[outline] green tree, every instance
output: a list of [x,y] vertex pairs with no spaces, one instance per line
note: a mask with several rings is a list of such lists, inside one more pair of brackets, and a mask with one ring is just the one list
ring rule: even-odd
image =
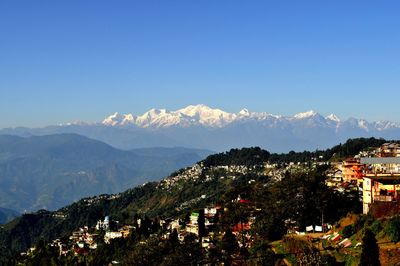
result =
[[239,246],[235,236],[229,228],[225,233],[220,243],[220,248],[229,256],[233,255],[239,248]]
[[355,232],[355,230],[354,225],[348,225],[344,227],[342,231],[342,234],[344,238],[348,238],[352,236]]
[[391,218],[388,222],[387,226],[385,228],[385,232],[389,237],[392,242],[399,242],[400,240],[400,216],[396,216],[396,217]]
[[204,209],[200,209],[202,210],[199,210],[198,223],[198,228],[199,238],[201,238],[205,236],[206,235],[205,220]]
[[254,259],[249,261],[249,265],[257,265],[270,266],[274,266],[276,262],[277,258],[274,252],[272,251],[270,246],[268,242],[262,241],[255,241],[250,249],[250,253],[252,258]]
[[362,244],[363,246],[360,261],[360,266],[378,266],[380,265],[379,256],[379,249],[375,236],[371,230],[367,229],[366,230],[362,239]]

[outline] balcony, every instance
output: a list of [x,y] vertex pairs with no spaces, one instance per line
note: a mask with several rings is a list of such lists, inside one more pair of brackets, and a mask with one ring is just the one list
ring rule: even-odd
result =
[[399,202],[400,200],[400,195],[397,195],[397,197],[391,195],[387,195],[375,194],[373,197],[373,201],[376,202]]
[[373,201],[374,199],[374,203],[375,201],[386,202],[390,202],[395,201],[395,198],[391,196],[379,195],[375,195]]

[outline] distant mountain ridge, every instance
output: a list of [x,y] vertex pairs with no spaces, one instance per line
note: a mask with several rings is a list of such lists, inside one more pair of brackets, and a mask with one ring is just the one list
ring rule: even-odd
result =
[[43,208],[53,210],[71,203],[83,197],[107,193],[117,193],[130,187],[157,180],[166,176],[171,172],[194,163],[208,155],[207,151],[177,148],[161,149],[156,148],[148,150],[144,149],[128,151],[119,150],[99,141],[90,139],[76,134],[58,134],[54,135],[37,136],[25,138],[14,136],[0,136],[0,207],[11,208],[21,212],[35,210]]
[[212,128],[218,128],[227,126],[233,123],[252,121],[265,121],[273,124],[275,122],[295,122],[299,120],[311,120],[326,126],[333,126],[340,127],[347,123],[352,123],[356,122],[360,128],[363,128],[368,131],[372,129],[381,130],[392,128],[400,128],[400,123],[385,121],[374,122],[370,123],[363,119],[359,119],[351,118],[342,122],[335,114],[331,114],[325,117],[312,110],[295,114],[294,116],[289,116],[275,115],[264,112],[251,112],[247,109],[243,109],[237,113],[231,113],[218,109],[209,107],[205,105],[200,104],[198,105],[190,105],[184,108],[174,111],[168,111],[165,109],[152,109],[146,112],[142,115],[135,115],[130,113],[126,114],[120,114],[117,112],[105,118],[102,122],[103,125],[112,126],[123,126],[134,125],[143,128],[157,128],[177,126],[183,127],[198,126],[204,126]]
[[19,214],[19,213],[13,210],[0,207],[0,225],[3,224],[4,224],[12,220],[18,216]]
[[0,134],[8,134],[26,136],[65,133],[76,133],[90,138],[99,140],[117,148],[127,150],[135,148],[168,147],[187,147],[219,151],[223,151],[235,148],[258,146],[273,152],[287,152],[291,150],[300,151],[307,150],[324,149],[351,138],[362,137],[373,137],[389,139],[400,139],[400,123],[387,121],[369,122],[363,119],[350,118],[343,121],[333,114],[325,117],[314,111],[309,111],[290,116],[275,115],[264,112],[254,112],[244,109],[237,113],[231,113],[199,104],[201,105],[191,105],[175,111],[169,111],[165,109],[152,109],[141,115],[115,113],[107,117],[101,122],[91,124],[82,122],[41,128],[13,128],[0,130]]

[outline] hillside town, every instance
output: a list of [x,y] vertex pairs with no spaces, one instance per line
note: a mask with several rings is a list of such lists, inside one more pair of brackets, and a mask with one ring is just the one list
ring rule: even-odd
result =
[[379,148],[368,151],[364,151],[352,158],[348,158],[341,162],[331,163],[333,169],[328,178],[327,184],[340,190],[351,189],[359,190],[363,205],[363,214],[367,214],[371,211],[378,213],[382,216],[391,211],[399,210],[400,174],[400,145],[395,143],[385,143]]
[[[325,162],[319,158],[314,158],[310,166],[328,165],[326,185],[341,193],[352,191],[359,194],[353,200],[362,202],[363,214],[372,214],[377,217],[386,216],[391,213],[399,213],[400,185],[400,145],[395,143],[385,143],[381,147],[364,151],[353,157],[340,161]],[[193,210],[192,206],[203,200],[207,199],[210,195],[203,195],[177,206],[177,211],[186,212],[185,216],[165,218],[153,221],[162,233],[161,239],[168,240],[174,233],[181,242],[189,235],[194,235],[201,246],[206,250],[215,248],[214,234],[216,225],[227,211],[229,207],[216,204],[199,209]],[[55,240],[48,244],[59,249],[59,256],[84,256],[97,249],[99,241],[109,245],[114,239],[128,238],[134,232],[143,227],[144,217],[138,217],[130,224],[121,224],[110,216],[106,216],[94,225],[84,225],[67,238]],[[229,179],[233,180],[239,176],[251,173],[261,176],[268,175],[272,177],[271,182],[281,179],[286,171],[304,171],[304,164],[293,162],[281,165],[266,162],[262,165],[258,166],[233,165],[204,167],[203,162],[175,173],[159,183],[158,188],[167,191],[178,187],[183,183],[190,181],[209,182],[214,179]],[[285,221],[287,233],[302,236],[312,235],[318,232],[318,239],[331,243],[335,246],[343,248],[360,248],[361,242],[354,243],[344,236],[330,224],[324,222],[322,216],[321,224],[309,224],[304,228],[299,228],[293,220]],[[256,213],[260,211],[254,203],[239,195],[236,199],[232,199],[232,203],[243,212],[246,212],[246,219],[240,221],[229,228],[235,238],[239,247],[251,247],[254,240],[251,230],[256,218]],[[86,204],[90,205],[101,199],[110,201],[120,198],[116,195],[103,195],[85,200]],[[30,256],[35,250],[34,246],[26,252],[21,253],[21,256]],[[52,215],[60,219],[66,218],[62,213],[58,212]],[[248,183],[256,182],[253,178]],[[219,231],[219,235],[224,233]]]

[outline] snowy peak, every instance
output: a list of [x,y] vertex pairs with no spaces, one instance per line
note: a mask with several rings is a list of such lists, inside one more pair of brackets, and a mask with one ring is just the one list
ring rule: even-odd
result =
[[248,109],[245,108],[243,109],[239,112],[239,115],[246,116],[250,116],[250,113]]
[[176,111],[169,111],[165,109],[152,109],[137,117],[131,114],[122,115],[118,113],[112,115],[103,120],[102,124],[109,126],[122,126],[130,124],[134,124],[140,127],[147,128],[153,127],[156,128],[162,127],[181,126],[185,127],[197,125],[201,125],[209,127],[222,127],[234,121],[238,115],[226,112],[219,109],[214,109],[204,105],[191,105]]
[[117,112],[109,116],[102,121],[102,124],[108,126],[118,126],[122,127],[131,125],[142,128],[151,128],[155,129],[160,128],[179,127],[183,128],[195,126],[200,126],[210,128],[221,128],[236,123],[244,124],[248,122],[257,123],[264,128],[296,128],[300,130],[303,128],[317,127],[330,128],[337,130],[345,128],[357,128],[369,133],[375,130],[382,131],[387,129],[400,128],[400,123],[385,121],[369,123],[367,120],[352,118],[342,121],[336,115],[332,114],[325,117],[312,110],[305,112],[298,113],[293,116],[286,116],[274,115],[263,112],[252,112],[245,108],[236,113],[230,113],[216,108],[212,108],[202,104],[198,105],[190,105],[184,108],[174,111],[169,111],[165,109],[152,109],[139,116],[131,114],[121,114]]
[[109,116],[103,120],[102,124],[106,125],[115,126],[119,124],[123,121],[123,115],[121,115],[117,112],[115,112],[115,113]]
[[201,104],[198,105],[190,105],[184,108],[180,109],[175,112],[179,113],[184,114],[188,116],[192,117],[203,114],[209,114],[211,113],[224,112],[218,109],[213,109],[205,105]]
[[367,131],[369,131],[368,122],[365,120],[362,119],[358,120],[358,127],[363,129]]
[[312,110],[309,111],[295,114],[294,117],[296,119],[305,119],[317,116],[318,114],[318,113]]
[[213,127],[220,127],[225,125],[235,120],[236,115],[231,113],[226,112],[219,109],[214,109],[209,107],[205,105],[191,105],[187,107],[176,111],[176,113],[184,115],[194,119],[194,120],[203,125]]
[[135,116],[131,114],[127,114],[123,115],[118,113],[111,115],[103,120],[102,124],[109,126],[125,126],[131,124],[144,128],[156,128],[176,126],[184,127],[195,126],[203,126],[213,128],[223,127],[236,121],[241,121],[249,119],[264,120],[271,118],[279,119],[279,116],[274,116],[263,112],[261,113],[251,112],[247,109],[243,109],[238,113],[230,113],[216,108],[212,108],[202,104],[197,105],[190,105],[184,108],[174,111],[169,111],[165,109],[152,109],[139,116]]
[[400,128],[400,123],[393,122],[389,121],[377,121],[379,122],[374,122],[374,126],[380,131],[396,128]]
[[111,115],[103,120],[102,123],[103,125],[112,126],[122,126],[135,123],[136,118],[134,115],[130,114],[123,114],[125,115],[120,114],[117,112],[116,112],[112,115]]
[[340,119],[334,114],[330,114],[330,115],[325,118],[325,119],[338,123],[340,122]]

